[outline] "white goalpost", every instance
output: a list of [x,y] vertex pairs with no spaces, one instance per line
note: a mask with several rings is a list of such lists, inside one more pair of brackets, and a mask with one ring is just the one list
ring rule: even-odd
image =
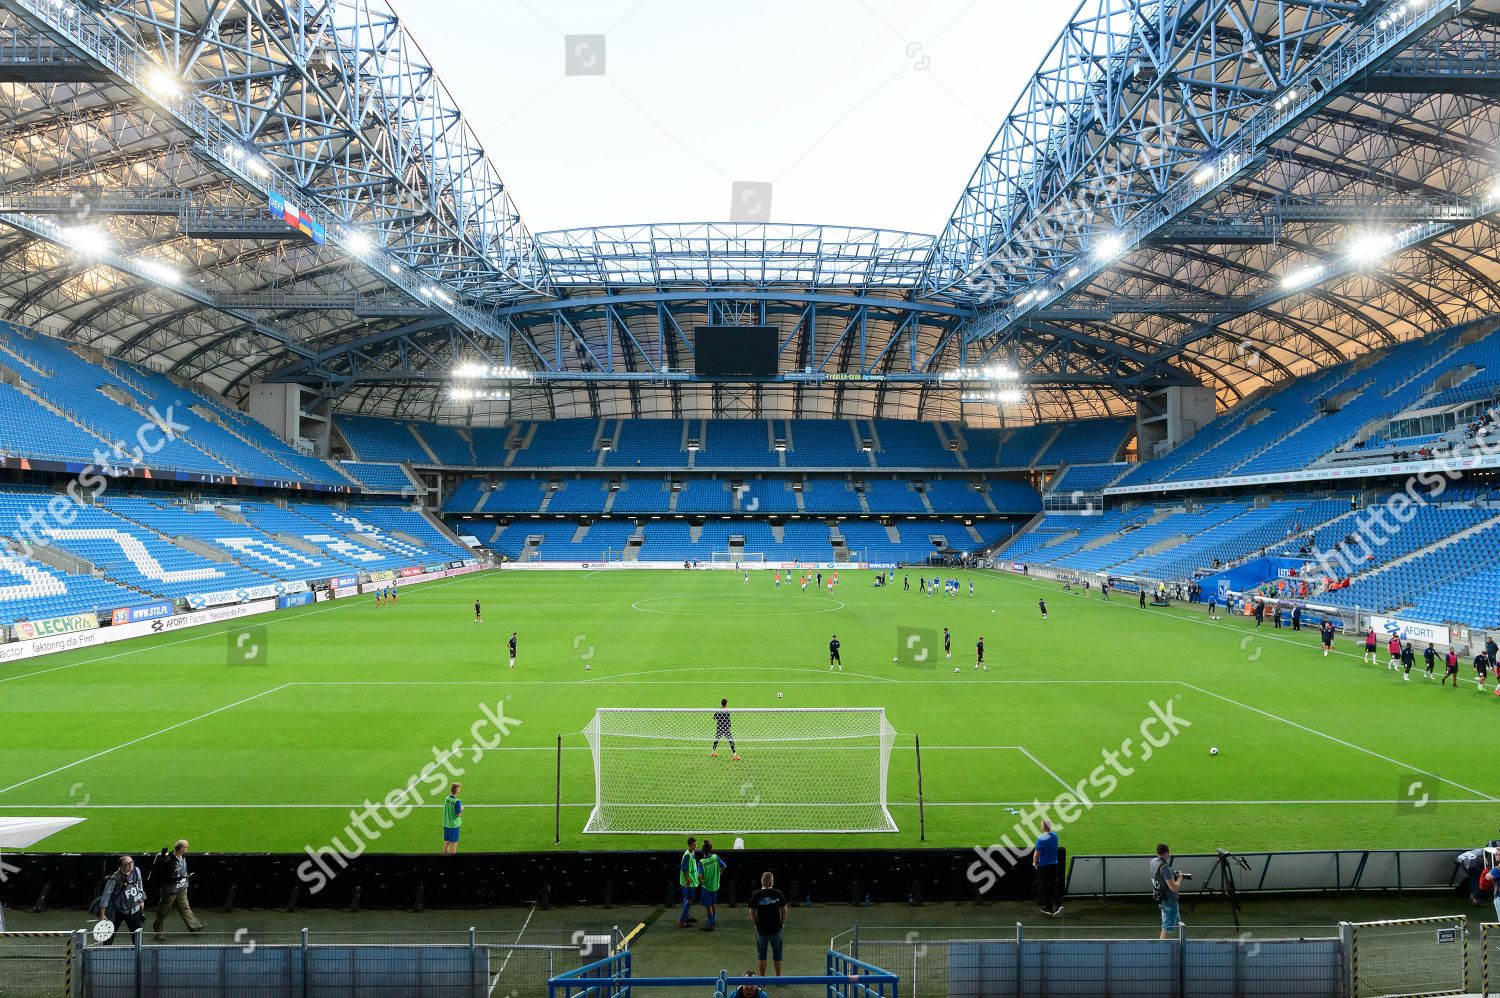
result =
[[738,552],[716,551],[711,554],[711,564],[762,564],[766,561],[764,552]]
[[895,733],[881,708],[599,708],[583,732],[593,754],[595,802],[584,831],[590,833],[663,834],[779,832],[816,833],[898,831],[888,809],[887,774]]

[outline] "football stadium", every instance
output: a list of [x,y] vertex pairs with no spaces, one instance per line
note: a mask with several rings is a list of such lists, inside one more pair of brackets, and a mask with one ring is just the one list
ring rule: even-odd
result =
[[859,0],[735,9],[658,0],[533,6],[520,0],[0,0],[0,996],[290,996],[896,998],[1119,995],[1351,997],[1500,994],[1500,93],[1500,0],[1085,0],[1060,6]]

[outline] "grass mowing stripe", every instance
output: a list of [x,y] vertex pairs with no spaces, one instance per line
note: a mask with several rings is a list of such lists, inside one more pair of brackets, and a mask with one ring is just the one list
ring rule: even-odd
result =
[[[1426,770],[1313,728],[1187,682],[1179,680],[1180,685],[1198,692],[1328,740],[1340,745],[1414,772],[1437,780],[1489,801],[1499,801],[1494,797]],[[1178,613],[1168,615],[1173,619],[1191,623],[1195,622],[1217,628],[1239,631],[1257,639],[1274,640],[1295,644],[1302,644],[1294,639],[1272,634],[1261,634],[1259,628],[1252,632],[1207,620],[1195,621]],[[1342,652],[1335,648],[1333,653],[1353,658],[1352,653]],[[1099,600],[1099,604],[1116,605],[1111,601]],[[1037,588],[1047,588],[1033,583],[1022,583]]]
[[185,726],[289,687],[292,684],[284,684],[261,692],[131,740],[101,751],[41,774],[0,789],[0,795],[64,771]]
[[[872,572],[844,572],[837,606],[816,615],[788,615],[799,595],[738,599],[752,589],[732,572],[484,573],[403,589],[398,605],[377,606],[366,596],[275,615],[265,657],[253,668],[230,668],[202,639],[223,640],[225,625],[144,639],[102,670],[75,666],[107,661],[98,651],[63,653],[52,672],[7,686],[0,740],[0,787],[55,770],[0,798],[0,814],[41,813],[44,808],[100,818],[61,832],[46,847],[61,851],[114,850],[132,841],[195,837],[217,851],[297,851],[341,830],[347,809],[322,802],[377,798],[405,782],[457,735],[466,744],[482,706],[505,696],[505,715],[525,723],[461,777],[474,819],[465,844],[480,850],[551,850],[556,736],[564,733],[562,849],[641,848],[641,838],[581,833],[595,781],[578,733],[598,707],[755,707],[884,707],[899,737],[888,775],[892,809],[903,808],[902,832],[841,837],[758,834],[756,848],[916,846],[913,736],[923,737],[928,845],[962,848],[990,840],[1006,806],[1055,797],[1066,773],[1087,773],[1170,696],[1192,726],[1122,782],[1119,791],[1067,831],[1073,852],[1149,851],[1166,827],[1183,843],[1240,849],[1386,848],[1489,839],[1494,803],[1419,773],[1470,772],[1461,733],[1487,731],[1500,702],[1345,666],[1359,655],[1319,656],[1315,634],[1257,633],[1234,619],[1203,628],[1160,624],[1163,611],[1103,610],[1098,599],[1048,599],[1050,623],[1034,609],[1040,585],[1005,574],[954,573],[976,580],[975,597],[938,600],[869,585]],[[302,687],[99,756],[99,747],[134,738],[158,704],[195,714],[283,684]],[[951,674],[953,662],[897,663],[899,628],[939,635],[950,627],[963,675]],[[384,832],[381,852],[435,852],[439,830],[431,807]],[[629,608],[656,594],[674,597],[645,606],[727,610],[712,617],[676,617]],[[1402,809],[1397,782],[1421,778],[1435,808]],[[691,758],[674,764],[686,786],[711,786],[710,773]],[[511,630],[520,632],[521,660],[509,674],[500,655]],[[827,641],[836,631],[847,671],[826,674]],[[992,672],[974,674],[969,650],[984,635]],[[761,785],[777,775],[750,759],[745,779]],[[804,783],[812,794],[824,769],[814,753]],[[487,601],[484,624],[473,623],[474,599]],[[1255,633],[1254,656],[1234,643]],[[1356,744],[1378,738],[1374,755]]]
[[1395,759],[1390,757],[1269,712],[1243,703],[1191,684],[1182,684],[1196,691],[1326,739],[1340,745],[1366,754],[1381,760],[1434,779],[1480,797],[1487,801],[1497,802],[1496,798],[1480,791]]
[[[201,632],[166,642],[151,642],[148,635],[131,642],[131,647],[112,654],[88,658],[36,672],[0,677],[0,682],[8,682],[63,671],[87,664],[95,664],[145,652],[192,642],[225,633],[224,625],[238,626],[259,625],[266,626],[296,622],[337,609],[346,609],[350,604],[359,602],[359,597],[348,597],[343,600],[332,602],[326,606],[300,612],[295,609],[216,623],[195,625],[191,630]],[[459,582],[461,578],[418,584],[421,588],[435,589]]]

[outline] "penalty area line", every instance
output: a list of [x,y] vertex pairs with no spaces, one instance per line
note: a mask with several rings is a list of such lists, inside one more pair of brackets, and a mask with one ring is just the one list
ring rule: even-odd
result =
[[287,688],[293,684],[287,683],[253,695],[147,734],[111,747],[38,775],[0,789],[0,794],[4,794],[42,779],[58,774],[74,767],[97,759],[121,749],[129,747],[195,722]]

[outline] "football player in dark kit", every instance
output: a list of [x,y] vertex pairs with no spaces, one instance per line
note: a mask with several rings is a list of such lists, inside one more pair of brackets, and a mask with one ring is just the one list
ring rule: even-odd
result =
[[720,741],[727,741],[730,748],[733,760],[739,761],[740,757],[736,748],[732,733],[731,715],[727,708],[727,699],[721,699],[721,708],[714,712],[715,734],[711,749],[711,757],[716,758],[720,755],[717,750]]

